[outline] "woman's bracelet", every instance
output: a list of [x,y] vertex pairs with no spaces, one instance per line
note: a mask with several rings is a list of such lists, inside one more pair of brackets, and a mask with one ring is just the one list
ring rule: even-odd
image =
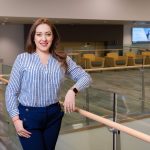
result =
[[69,89],[72,90],[75,94],[75,96],[78,92],[77,88],[73,87]]

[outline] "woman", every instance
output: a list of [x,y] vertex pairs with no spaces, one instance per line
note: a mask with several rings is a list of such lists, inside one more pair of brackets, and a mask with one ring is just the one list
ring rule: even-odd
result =
[[73,87],[70,88],[65,96],[64,107],[65,112],[73,112],[75,108],[75,96],[77,92],[89,86],[91,80],[90,76],[69,57],[62,53],[56,52],[57,45],[59,41],[59,37],[54,25],[44,18],[40,18],[35,21],[30,30],[29,35],[27,40],[27,44],[26,48],[27,52],[18,55],[13,66],[10,78],[9,83],[6,90],[6,106],[9,113],[11,117],[15,127],[21,143],[24,150],[54,150],[60,129],[63,112],[58,101],[59,97],[60,88],[65,76],[68,76],[76,82]]

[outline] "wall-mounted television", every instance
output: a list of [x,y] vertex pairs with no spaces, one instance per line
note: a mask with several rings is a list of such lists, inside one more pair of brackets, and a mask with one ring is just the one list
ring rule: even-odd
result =
[[149,28],[147,27],[133,27],[132,30],[132,42],[133,44],[140,43],[150,43],[150,26]]

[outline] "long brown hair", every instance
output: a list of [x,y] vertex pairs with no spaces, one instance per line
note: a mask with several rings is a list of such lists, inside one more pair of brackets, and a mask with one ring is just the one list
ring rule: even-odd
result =
[[37,26],[41,24],[46,24],[51,28],[53,36],[53,40],[50,48],[49,49],[49,53],[60,62],[62,67],[66,70],[67,69],[67,65],[66,58],[67,56],[65,52],[61,51],[56,51],[58,45],[60,41],[60,39],[57,31],[54,25],[55,24],[53,24],[46,18],[40,18],[36,20],[31,27],[28,35],[26,46],[26,50],[28,53],[32,53],[36,51],[36,46],[34,40],[34,38]]

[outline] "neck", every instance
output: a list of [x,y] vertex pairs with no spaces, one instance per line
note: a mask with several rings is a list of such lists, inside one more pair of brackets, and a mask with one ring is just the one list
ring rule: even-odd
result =
[[42,57],[46,56],[49,56],[50,55],[49,51],[44,52],[37,50],[36,51],[39,56],[44,56]]

